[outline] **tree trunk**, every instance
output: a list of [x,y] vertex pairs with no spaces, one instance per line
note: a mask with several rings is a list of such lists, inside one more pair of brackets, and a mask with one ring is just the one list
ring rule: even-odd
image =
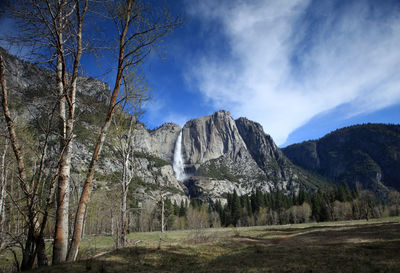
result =
[[17,138],[15,131],[14,124],[8,107],[7,88],[5,74],[4,61],[2,55],[0,55],[0,77],[2,97],[2,106],[9,134],[11,145],[17,161],[17,166],[19,177],[20,184],[25,194],[29,194],[29,188],[26,183],[26,176],[24,163],[23,158]]
[[25,246],[22,251],[23,256],[22,258],[21,267],[21,271],[32,269],[35,259],[34,250],[35,244],[34,231],[34,227],[30,225],[28,229],[28,235],[25,244]]
[[122,186],[121,214],[121,233],[120,244],[123,248],[126,243],[126,239],[128,226],[127,211],[127,197],[129,186],[132,180],[132,176],[131,163],[132,158],[131,158],[133,142],[132,134],[135,121],[134,116],[131,116],[129,128],[127,136],[127,143],[121,142],[121,146],[123,157],[123,172],[121,184]]
[[127,228],[127,203],[127,190],[126,188],[123,192],[122,200],[121,213],[122,226],[121,233],[120,245],[121,247],[125,247],[126,242]]
[[[57,203],[56,218],[53,251],[53,258],[52,260],[53,264],[58,264],[65,261],[68,248],[68,235],[69,187],[70,163],[70,147],[66,132],[66,117],[65,94],[65,87],[63,78],[65,74],[62,56],[64,53],[61,47],[57,54],[57,84],[59,99],[59,124],[60,146],[60,154],[59,173],[57,197]],[[62,34],[59,34],[59,40],[62,41]]]
[[26,242],[24,247],[22,251],[22,256],[21,270],[27,270],[32,268],[35,259],[34,252],[35,243],[34,236],[35,228],[33,223],[34,219],[34,213],[32,213],[32,209],[33,209],[30,205],[30,190],[26,180],[26,176],[24,162],[23,158],[16,134],[14,124],[8,107],[7,86],[6,82],[5,73],[4,61],[2,55],[0,55],[0,78],[2,98],[2,106],[6,122],[11,144],[15,157],[17,161],[18,177],[21,188],[24,193],[27,205],[28,210],[27,214],[28,218],[28,233]]
[[120,90],[124,67],[125,48],[125,39],[128,29],[130,21],[133,2],[133,0],[128,0],[127,15],[124,21],[124,27],[120,39],[120,48],[116,81],[115,86],[110,101],[107,117],[103,126],[93,153],[84,185],[79,202],[75,218],[74,229],[70,248],[67,257],[67,261],[72,261],[76,260],[81,239],[82,230],[85,212],[87,208],[87,204],[89,200],[95,169],[97,165],[98,159],[102,149],[106,135],[110,126],[115,109],[117,97]]
[[6,138],[5,142],[4,149],[1,159],[1,165],[0,192],[0,250],[2,247],[4,237],[3,232],[4,232],[5,212],[5,205],[6,193],[7,173],[6,166],[5,162],[8,145],[8,142]]
[[164,220],[165,222],[164,215],[164,209],[165,211],[164,200],[162,193],[161,196],[161,203],[162,207],[161,214],[161,232],[163,233],[165,232],[164,227],[165,229],[165,225]]
[[37,255],[37,262],[39,267],[48,265],[48,261],[46,253],[45,243],[44,238],[42,234],[41,234],[37,237],[36,241]]
[[[60,148],[61,156],[59,172],[58,195],[55,233],[53,255],[53,264],[61,263],[66,261],[68,252],[68,234],[69,202],[70,180],[71,157],[73,138],[73,130],[75,119],[76,91],[79,65],[83,50],[82,45],[82,25],[88,6],[88,0],[85,0],[82,14],[80,9],[79,0],[76,0],[77,31],[76,35],[77,47],[76,55],[74,59],[73,70],[71,78],[71,83],[69,88],[63,84],[65,80],[60,82],[58,76],[58,83],[60,98],[60,123],[60,130],[62,146]],[[59,52],[60,59],[57,68],[57,72],[65,76],[65,60],[62,45]],[[66,119],[67,115],[65,107],[65,103],[66,97],[68,104],[68,118]],[[60,33],[60,37],[62,41],[62,34]]]

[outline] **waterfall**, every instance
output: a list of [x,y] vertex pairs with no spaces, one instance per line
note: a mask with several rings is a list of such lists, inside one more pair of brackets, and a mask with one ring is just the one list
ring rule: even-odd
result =
[[182,130],[181,130],[176,141],[175,145],[173,163],[173,169],[175,173],[175,175],[178,181],[184,181],[186,178],[183,161],[182,152]]

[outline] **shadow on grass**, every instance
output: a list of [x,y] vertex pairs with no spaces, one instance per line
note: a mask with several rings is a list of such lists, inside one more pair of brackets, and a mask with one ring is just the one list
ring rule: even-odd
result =
[[312,228],[292,230],[289,237],[285,236],[274,238],[267,237],[278,230],[266,231],[261,231],[253,236],[247,236],[227,237],[220,241],[195,244],[180,244],[164,246],[160,249],[152,247],[139,246],[116,250],[99,258],[51,267],[34,271],[47,273],[56,272],[116,272],[120,273],[125,272],[400,272],[400,262],[398,258],[400,247],[400,223],[386,223],[356,226],[336,226],[320,228]]

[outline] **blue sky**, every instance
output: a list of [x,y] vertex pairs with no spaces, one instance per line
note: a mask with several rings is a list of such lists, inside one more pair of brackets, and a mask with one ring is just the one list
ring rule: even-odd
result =
[[[265,132],[271,135],[277,144],[282,147],[290,144],[320,137],[340,127],[367,122],[399,123],[400,109],[400,1],[384,0],[229,0],[175,0],[169,2],[173,11],[186,14],[186,23],[165,39],[166,52],[151,55],[143,69],[152,91],[153,100],[148,103],[142,119],[148,128],[155,128],[165,122],[174,122],[182,126],[188,120],[212,113],[220,109],[229,110],[234,118],[243,116],[262,124]],[[86,71],[94,77],[110,65],[105,58],[96,61],[99,65]],[[106,80],[113,78],[107,75]]]
[[187,23],[166,40],[168,50],[165,62],[161,62],[159,57],[153,56],[146,67],[149,82],[153,90],[154,101],[149,104],[143,118],[148,127],[155,127],[163,122],[171,121],[183,125],[184,121],[224,109],[230,111],[234,118],[244,116],[262,124],[266,133],[270,134],[279,146],[321,137],[332,130],[354,124],[372,122],[399,123],[400,109],[400,1],[370,1],[292,0],[218,1],[205,0],[201,1],[177,1],[175,7],[181,7],[187,15]]

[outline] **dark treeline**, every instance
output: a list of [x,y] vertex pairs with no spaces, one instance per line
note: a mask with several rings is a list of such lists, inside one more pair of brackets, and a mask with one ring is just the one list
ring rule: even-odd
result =
[[[232,226],[277,225],[315,222],[366,219],[399,215],[399,193],[394,191],[390,193],[388,199],[384,201],[378,201],[372,192],[355,188],[350,190],[348,186],[339,185],[329,189],[317,191],[311,193],[301,189],[297,194],[287,195],[279,190],[269,193],[264,193],[258,190],[249,195],[238,195],[236,191],[227,195],[227,203],[219,200],[210,205],[193,198],[188,206],[184,201],[179,204],[166,199],[166,217],[169,221],[166,229]],[[179,226],[175,223],[177,219],[181,219]]]

